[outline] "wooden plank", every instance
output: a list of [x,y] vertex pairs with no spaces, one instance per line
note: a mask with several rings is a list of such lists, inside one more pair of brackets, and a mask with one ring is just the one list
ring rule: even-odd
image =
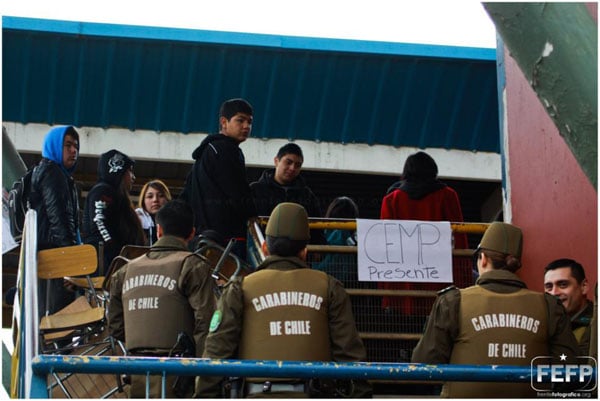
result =
[[84,245],[79,245],[50,249],[39,251],[37,255],[38,263],[38,277],[44,279],[61,278],[67,276],[79,276],[93,274],[97,269],[97,257],[95,248],[91,245],[88,244]]
[[40,331],[44,331],[56,329],[60,330],[61,329],[74,328],[92,324],[101,320],[104,318],[104,308],[101,307],[91,308],[86,311],[73,313],[64,315],[52,315],[43,317],[40,323]]

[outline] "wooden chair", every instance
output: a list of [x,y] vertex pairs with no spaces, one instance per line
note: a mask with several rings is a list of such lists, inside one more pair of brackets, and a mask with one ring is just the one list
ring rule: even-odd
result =
[[101,287],[105,292],[109,292],[110,286],[110,281],[113,274],[123,266],[132,260],[146,254],[150,251],[151,247],[145,246],[129,245],[125,245],[121,250],[119,255],[114,258],[111,262],[106,273],[103,281]]
[[[121,398],[128,398],[125,389],[126,385],[123,382],[120,374],[84,373],[78,373],[72,372],[66,373],[52,372],[48,378],[47,385],[49,398],[90,399]],[[69,355],[94,356],[125,356],[125,350],[123,345],[108,335],[105,329],[94,341],[73,349]]]
[[130,262],[130,260],[122,256],[118,255],[112,261],[109,267],[102,285],[102,289],[109,294],[110,290],[110,285],[112,276],[122,267],[126,264]]
[[236,256],[230,252],[233,242],[229,242],[228,246],[224,248],[209,238],[201,238],[197,247],[196,253],[204,257],[213,268],[211,275],[216,281],[218,287],[221,288],[229,281],[239,276],[245,276],[253,270]]
[[74,287],[83,289],[87,291],[93,288],[95,290],[97,298],[106,309],[107,296],[110,280],[110,276],[123,265],[131,260],[147,253],[151,248],[147,246],[125,245],[121,250],[119,255],[112,260],[110,265],[104,276],[96,276],[91,278],[92,287],[90,287],[90,284],[87,278],[73,277],[65,277],[65,279]]
[[69,283],[74,290],[81,289],[90,294],[94,294],[94,296],[89,299],[98,302],[94,305],[100,305],[106,308],[106,302],[107,298],[105,294],[104,295],[103,284],[106,278],[103,276],[88,277],[68,277],[68,276],[63,279]]
[[[39,326],[41,352],[59,352],[64,349],[73,347],[89,340],[90,336],[97,334],[104,329],[105,321],[105,309],[99,302],[90,274],[94,273],[97,268],[97,259],[95,247],[88,245],[76,245],[39,251],[37,255],[38,263],[38,278],[47,280],[68,277],[84,276],[88,283],[89,291],[89,297],[81,296],[64,308],[54,313],[42,317]],[[58,345],[60,340],[62,345]]]
[[151,247],[147,246],[129,245],[124,245],[119,254],[119,255],[127,259],[131,260],[143,255],[144,255],[150,251]]

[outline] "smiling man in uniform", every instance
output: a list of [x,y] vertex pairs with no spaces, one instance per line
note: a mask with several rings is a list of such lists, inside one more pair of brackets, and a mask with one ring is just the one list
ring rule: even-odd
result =
[[545,269],[544,282],[545,292],[555,296],[561,301],[571,321],[571,328],[579,344],[579,348],[582,355],[589,355],[589,349],[591,329],[591,324],[593,312],[593,303],[587,297],[589,286],[584,270],[581,264],[571,259],[557,259],[548,264]]

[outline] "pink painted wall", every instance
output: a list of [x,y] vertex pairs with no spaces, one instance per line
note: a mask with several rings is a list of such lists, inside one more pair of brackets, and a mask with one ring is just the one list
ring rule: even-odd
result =
[[[543,269],[548,262],[558,258],[573,258],[584,266],[589,281],[593,286],[597,282],[598,258],[598,234],[597,194],[547,114],[516,63],[505,48],[506,102],[509,165],[508,178],[510,185],[509,201],[512,208],[512,223],[522,228],[524,236],[523,266],[518,273],[531,289],[543,291]],[[588,297],[593,300],[593,293]]]

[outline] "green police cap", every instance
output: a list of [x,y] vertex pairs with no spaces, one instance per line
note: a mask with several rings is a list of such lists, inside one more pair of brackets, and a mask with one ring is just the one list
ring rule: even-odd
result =
[[493,222],[488,228],[484,234],[480,243],[477,249],[486,249],[513,256],[520,260],[521,259],[523,239],[522,236],[522,232],[520,228],[507,223]]
[[287,202],[278,204],[273,210],[269,218],[266,229],[266,235],[273,237],[285,237],[291,240],[310,240],[307,212],[302,205]]

